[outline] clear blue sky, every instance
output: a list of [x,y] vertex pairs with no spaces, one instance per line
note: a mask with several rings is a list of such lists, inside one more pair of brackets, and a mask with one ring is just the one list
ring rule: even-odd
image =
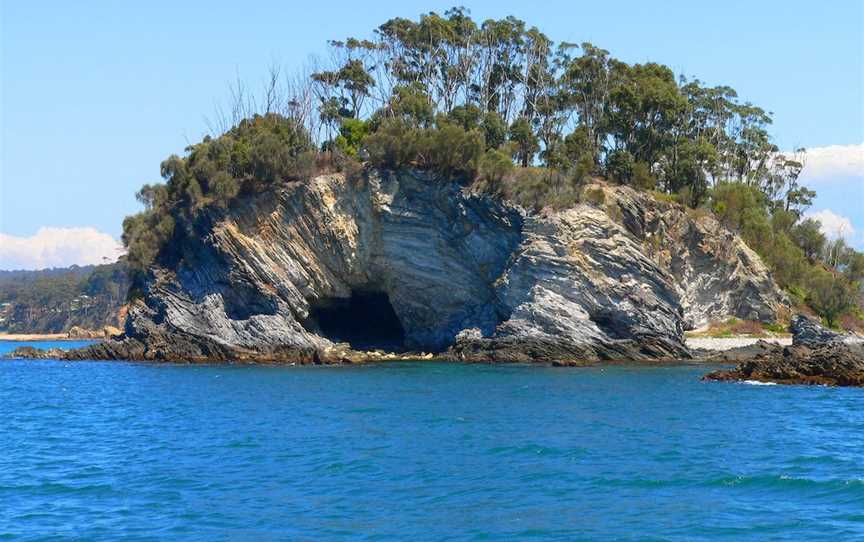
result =
[[[225,99],[227,84],[237,74],[253,83],[259,81],[272,59],[299,66],[310,53],[322,53],[327,39],[370,35],[373,28],[393,16],[413,17],[430,10],[442,12],[457,2],[303,2],[302,7],[284,2],[52,2],[0,1],[0,80],[2,84],[0,191],[0,233],[29,237],[41,226],[91,226],[119,238],[122,217],[139,209],[132,195],[141,184],[158,180],[159,161],[199,138],[216,102]],[[775,113],[774,137],[781,148],[860,144],[864,141],[864,6],[861,0],[814,2],[684,2],[534,2],[498,0],[463,2],[476,19],[514,15],[536,26],[556,41],[591,41],[629,62],[657,61],[713,84],[730,84],[743,97]],[[850,218],[859,232],[864,232],[864,192],[860,181],[838,191],[837,183],[824,183],[827,194],[818,203]]]

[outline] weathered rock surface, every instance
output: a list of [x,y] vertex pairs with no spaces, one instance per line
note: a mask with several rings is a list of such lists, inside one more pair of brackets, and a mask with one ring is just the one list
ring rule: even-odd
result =
[[73,326],[67,333],[68,338],[73,339],[98,339],[109,338],[120,335],[122,334],[122,330],[113,326],[104,326],[103,328],[96,330],[91,330],[77,326]]
[[864,338],[857,335],[842,333],[838,333],[825,328],[816,321],[803,315],[795,315],[790,322],[790,330],[793,334],[793,344],[797,345],[814,346],[820,346],[828,344],[847,344],[864,342]]
[[708,217],[692,218],[680,208],[627,188],[596,185],[606,193],[605,203],[534,215],[416,172],[382,173],[371,171],[362,179],[350,182],[340,175],[329,175],[240,202],[203,229],[199,247],[186,253],[177,269],[154,269],[143,297],[130,308],[123,337],[65,354],[68,359],[111,359],[328,363],[382,359],[376,348],[414,352],[434,352],[449,360],[592,364],[601,361],[671,360],[689,357],[682,331],[710,318],[728,315],[772,320],[785,301],[758,258],[740,240]]
[[707,380],[728,381],[748,381],[771,382],[781,384],[826,385],[835,386],[864,386],[864,349],[860,345],[836,343],[809,346],[799,345],[773,348],[768,352],[757,355],[741,363],[734,369],[711,372],[703,378]]
[[638,238],[633,237],[602,210],[586,205],[544,217],[526,217],[523,227],[523,238],[515,257],[498,282],[497,297],[508,317],[499,324],[492,334],[466,333],[459,336],[450,351],[454,358],[471,361],[550,361],[588,363],[600,360],[647,360],[661,358],[672,359],[687,354],[683,344],[682,312],[673,277],[646,255]]
[[788,298],[775,284],[768,269],[757,255],[740,238],[721,225],[712,215],[648,197],[632,188],[604,186],[607,214],[622,223],[630,234],[641,241],[646,252],[666,271],[673,277],[673,285],[683,308],[685,329],[695,329],[723,316],[734,316],[742,319],[773,322],[781,312],[788,310]]
[[63,359],[67,352],[61,349],[56,348],[42,349],[29,346],[23,346],[15,349],[5,357],[15,358],[36,359]]
[[797,315],[793,318],[790,328],[793,333],[793,345],[785,347],[764,342],[751,346],[710,355],[706,357],[707,361],[739,363],[734,369],[715,371],[704,376],[703,380],[772,382],[782,384],[830,385],[835,386],[864,386],[864,343],[853,336],[836,333],[825,329],[816,322],[804,316]]

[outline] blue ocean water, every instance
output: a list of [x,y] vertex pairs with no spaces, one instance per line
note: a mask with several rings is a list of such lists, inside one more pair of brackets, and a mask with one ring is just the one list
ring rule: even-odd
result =
[[0,540],[864,540],[864,390],[699,382],[705,367],[575,369],[513,366],[404,363],[358,367],[280,367],[154,365],[104,362],[0,361]]

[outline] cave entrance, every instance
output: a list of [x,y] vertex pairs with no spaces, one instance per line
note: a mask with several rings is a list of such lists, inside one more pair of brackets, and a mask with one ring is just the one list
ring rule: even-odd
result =
[[361,290],[353,290],[349,298],[331,298],[323,300],[310,309],[309,322],[321,335],[334,342],[347,342],[354,350],[371,350],[378,349],[397,352],[404,349],[405,334],[387,294],[381,291]]

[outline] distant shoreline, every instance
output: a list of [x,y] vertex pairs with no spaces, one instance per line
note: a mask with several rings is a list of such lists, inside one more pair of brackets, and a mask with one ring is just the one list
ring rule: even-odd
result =
[[0,333],[0,341],[19,341],[23,342],[28,341],[69,341],[94,340],[92,339],[70,337],[67,333],[47,334],[6,334]]
[[[752,345],[760,341],[787,346],[792,343],[791,337],[756,337],[741,335],[742,336],[718,337],[686,337],[685,342],[689,348],[722,351],[733,348]],[[0,333],[0,341],[18,341],[23,342],[101,340],[99,338],[71,337],[66,333],[44,334],[8,334]]]

